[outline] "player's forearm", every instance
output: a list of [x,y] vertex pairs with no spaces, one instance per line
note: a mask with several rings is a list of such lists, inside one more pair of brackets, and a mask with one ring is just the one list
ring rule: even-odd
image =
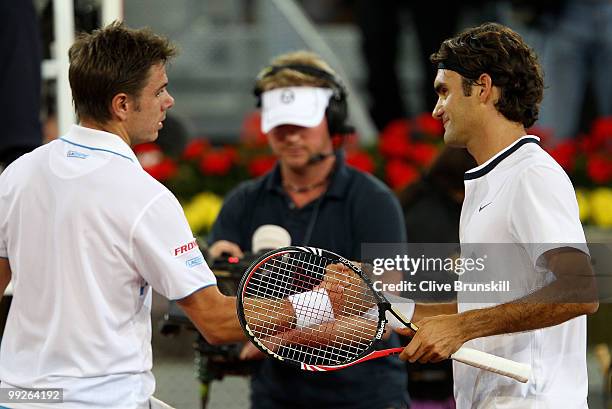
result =
[[493,307],[465,312],[459,315],[461,321],[466,334],[470,339],[486,336],[537,329],[557,325],[575,317],[596,312],[599,305],[596,284],[588,255],[572,248],[561,248],[545,253],[546,260],[550,269],[554,272],[555,280],[548,285],[518,300]]
[[214,338],[213,343],[217,344],[242,341],[246,340],[246,337],[239,322],[236,309],[236,297],[225,297],[222,303],[225,304],[219,309],[220,313],[215,322],[216,326],[211,329]]
[[250,297],[246,297],[243,301],[243,305],[245,317],[249,325],[257,327],[260,322],[262,327],[258,330],[264,330],[271,333],[287,331],[295,327],[296,319],[294,310],[290,301],[286,299],[279,300]]
[[528,301],[524,301],[510,303],[488,308],[467,311],[458,315],[466,340],[489,336],[537,329],[557,325],[581,315],[592,313],[595,307],[590,303],[568,303],[554,304]]
[[354,316],[344,316],[335,320],[302,328],[298,328],[283,332],[261,339],[265,347],[275,352],[282,346],[295,345],[301,345],[316,348],[328,347],[332,348],[341,344],[345,344],[353,342],[357,344],[361,342],[372,340],[375,336],[379,322],[370,318]]
[[182,308],[199,331],[210,344],[219,344],[240,341],[246,339],[239,322],[236,309],[236,298],[226,296],[220,293],[216,286],[210,286],[199,291],[186,298],[178,301],[178,305]]

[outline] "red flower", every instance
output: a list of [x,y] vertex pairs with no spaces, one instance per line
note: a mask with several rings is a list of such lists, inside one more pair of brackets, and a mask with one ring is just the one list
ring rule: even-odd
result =
[[348,134],[336,134],[331,136],[332,146],[334,150],[345,149],[345,150],[358,149],[360,145],[357,134],[353,133]]
[[597,152],[600,149],[601,145],[592,135],[581,135],[577,138],[579,150],[585,153],[590,154]]
[[134,153],[138,156],[138,154],[150,152],[161,152],[161,148],[155,143],[151,142],[147,143],[144,143],[136,145],[133,148]]
[[612,179],[612,160],[608,158],[600,156],[594,156],[589,158],[587,162],[587,173],[592,181],[598,184],[604,184],[609,183]]
[[560,166],[568,172],[571,172],[574,166],[577,149],[576,142],[572,140],[566,141],[549,150],[549,154],[558,162]]
[[387,125],[380,136],[379,150],[383,156],[388,157],[404,158],[408,157],[410,148],[410,123],[406,120],[396,120]]
[[375,166],[373,160],[368,153],[361,151],[352,151],[347,154],[346,160],[347,164],[355,168],[368,173],[373,173]]
[[177,170],[177,165],[173,160],[169,158],[165,158],[159,163],[155,165],[148,167],[144,168],[149,174],[157,180],[162,182],[168,180],[176,174]]
[[195,139],[188,143],[183,152],[183,158],[187,160],[192,160],[199,159],[209,147],[208,141],[202,138],[197,138],[199,139]]
[[595,121],[593,125],[591,134],[596,146],[600,146],[605,145],[612,142],[612,117],[603,117]]
[[253,159],[248,165],[249,174],[253,177],[258,177],[266,173],[271,170],[274,166],[276,162],[276,158],[273,156],[260,156]]
[[385,167],[386,180],[389,185],[392,188],[396,190],[400,190],[411,183],[418,179],[420,175],[417,169],[413,166],[403,161],[394,159],[388,162]]
[[200,168],[203,174],[208,175],[216,175],[223,176],[227,174],[230,170],[233,164],[233,159],[231,154],[225,149],[211,151],[204,155],[204,156],[200,162]]
[[148,169],[158,165],[164,160],[164,155],[161,149],[157,144],[153,143],[145,143],[136,145],[132,148],[140,164],[144,169],[148,171]]
[[409,120],[405,119],[398,119],[394,120],[387,124],[382,132],[383,135],[392,134],[399,134],[405,136],[410,140],[411,129],[411,125]]
[[237,164],[239,163],[239,156],[237,148],[234,146],[226,146],[223,148],[226,154],[231,158],[232,162],[232,163]]
[[415,126],[418,131],[428,136],[438,138],[443,135],[444,129],[442,122],[440,120],[433,118],[431,114],[425,112],[421,114],[415,118]]
[[420,142],[416,142],[410,145],[410,149],[408,155],[410,159],[420,166],[424,167],[428,167],[433,161],[436,157],[438,153],[438,149],[433,145],[426,143]]
[[265,134],[261,130],[261,115],[259,111],[255,111],[248,114],[245,118],[242,125],[241,138],[247,145],[254,146],[266,146],[268,142]]

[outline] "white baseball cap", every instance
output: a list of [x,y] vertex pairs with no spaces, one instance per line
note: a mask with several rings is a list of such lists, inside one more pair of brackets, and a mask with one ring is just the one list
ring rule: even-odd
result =
[[270,90],[262,93],[262,114],[261,129],[263,133],[267,133],[275,127],[284,124],[288,124],[306,127],[313,127],[321,123],[333,92],[330,88],[299,86],[297,87],[287,87]]

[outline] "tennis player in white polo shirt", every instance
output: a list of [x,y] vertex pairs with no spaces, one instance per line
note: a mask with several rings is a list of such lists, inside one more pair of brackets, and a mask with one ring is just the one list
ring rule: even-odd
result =
[[155,382],[152,374],[151,331],[150,315],[152,288],[170,299],[177,300],[207,339],[213,343],[244,339],[235,311],[235,298],[225,297],[217,290],[215,278],[205,262],[175,197],[141,168],[129,145],[155,140],[168,110],[175,102],[168,92],[165,64],[176,52],[166,39],[145,30],[131,30],[117,23],[91,34],[80,37],[70,49],[70,81],[80,126],[73,126],[66,135],[18,159],[0,175],[0,295],[12,278],[14,295],[0,351],[0,379],[2,388],[63,388],[63,403],[49,404],[2,402],[0,406],[12,408],[149,408]]
[[511,299],[500,293],[501,302],[493,302],[482,294],[458,293],[458,304],[416,305],[414,318],[419,329],[400,357],[413,362],[436,362],[447,358],[463,344],[490,353],[529,364],[533,370],[529,382],[525,384],[462,364],[454,364],[455,396],[458,408],[587,408],[586,337],[586,314],[594,313],[598,308],[590,263],[572,184],[563,170],[539,145],[539,139],[525,132],[536,121],[543,91],[543,80],[537,57],[517,33],[502,25],[489,23],[465,31],[445,41],[430,60],[439,68],[434,86],[439,98],[432,115],[444,123],[446,144],[466,147],[479,166],[465,174],[466,194],[460,221],[461,256],[475,247],[469,243],[503,243],[502,252],[487,260],[487,273],[493,278],[506,277],[513,287]]

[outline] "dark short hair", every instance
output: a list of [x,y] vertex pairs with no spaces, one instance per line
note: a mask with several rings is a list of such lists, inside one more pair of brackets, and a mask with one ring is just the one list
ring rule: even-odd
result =
[[176,54],[176,49],[168,39],[155,34],[147,29],[130,29],[119,22],[115,22],[90,34],[81,34],[69,50],[69,77],[75,109],[79,118],[89,118],[104,123],[111,119],[110,106],[113,97],[122,92],[138,98],[147,81],[150,68],[159,63],[165,63]]
[[444,41],[437,52],[431,55],[430,60],[439,68],[444,67],[455,71],[462,75],[464,93],[469,96],[471,85],[477,84],[479,76],[485,73],[491,76],[493,84],[501,89],[501,95],[495,106],[500,113],[509,120],[520,123],[527,127],[533,126],[538,117],[540,104],[542,100],[544,85],[542,71],[534,50],[526,44],[520,35],[509,28],[497,23],[486,23],[476,27],[468,29],[455,36]]

